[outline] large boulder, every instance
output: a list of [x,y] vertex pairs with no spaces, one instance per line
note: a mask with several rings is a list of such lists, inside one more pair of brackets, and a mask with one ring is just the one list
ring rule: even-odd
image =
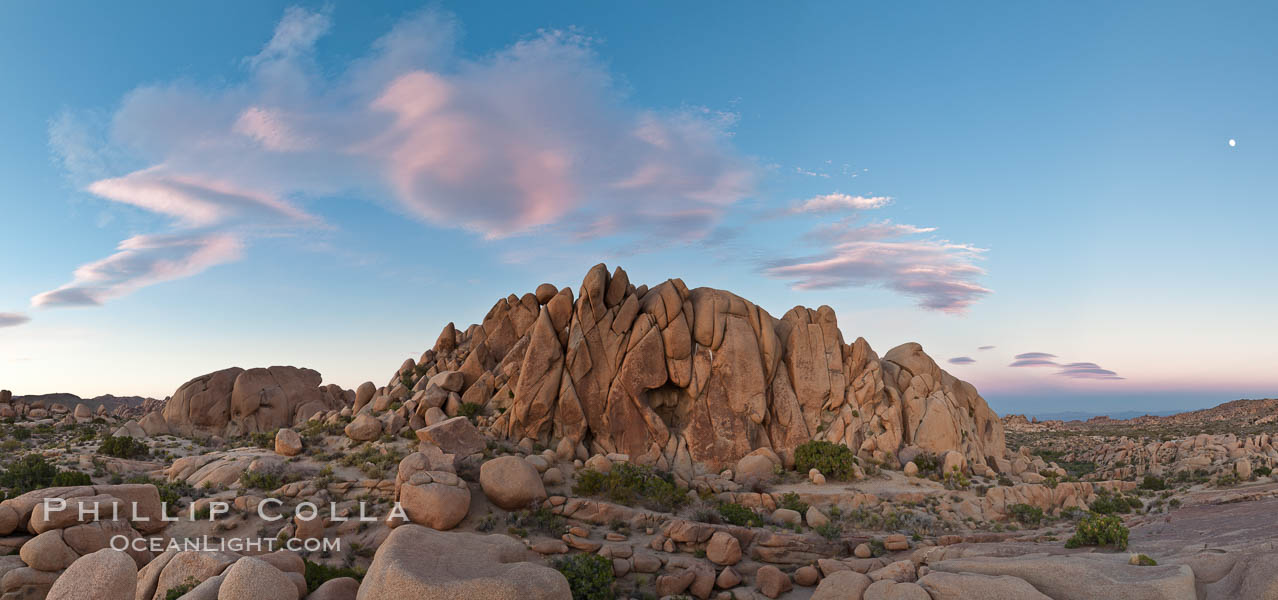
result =
[[[438,530],[449,530],[457,526],[468,514],[471,497],[469,489],[462,483],[450,484],[444,481],[434,481],[427,472],[415,477],[400,488],[400,503],[406,515],[412,522]],[[459,481],[458,477],[445,473],[440,473],[441,478],[450,475],[453,482]],[[425,482],[410,483],[424,477],[430,478]]]
[[411,524],[396,527],[379,548],[359,588],[358,600],[378,600],[390,598],[411,598],[423,600],[451,600],[459,598],[473,598],[487,600],[570,600],[572,596],[567,580],[555,569],[524,561],[535,559],[531,552],[518,541],[503,535],[480,536],[475,534],[442,532]]
[[136,594],[138,569],[133,559],[123,552],[110,549],[102,549],[79,558],[55,581],[47,596],[47,600],[134,600]]
[[547,498],[547,494],[542,480],[536,468],[519,456],[503,456],[484,462],[480,470],[480,483],[486,497],[495,505],[506,510],[515,510],[527,508],[533,503]]
[[162,416],[170,430],[185,435],[215,435],[227,437],[290,427],[321,411],[340,409],[354,400],[353,394],[333,385],[321,386],[322,376],[314,370],[287,366],[247,369],[231,368],[200,376],[182,385],[164,406]]
[[224,577],[218,589],[217,600],[297,600],[299,596],[298,589],[284,572],[267,562],[256,557],[242,557],[224,571]]

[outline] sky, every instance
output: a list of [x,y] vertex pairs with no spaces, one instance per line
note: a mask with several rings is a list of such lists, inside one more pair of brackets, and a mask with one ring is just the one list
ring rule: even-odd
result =
[[547,283],[576,288],[590,265],[623,266],[634,283],[669,279],[734,291],[779,317],[794,305],[834,307],[847,342],[864,336],[879,353],[914,340],[952,374],[972,382],[999,413],[1162,411],[1203,407],[1238,398],[1278,396],[1277,294],[1278,52],[1271,30],[1278,6],[1184,2],[963,4],[762,3],[253,2],[0,4],[0,333],[0,386],[19,394],[61,392],[165,397],[191,377],[229,366],[307,365],[343,387],[387,379],[399,363],[431,346],[445,323],[477,323],[497,299]]

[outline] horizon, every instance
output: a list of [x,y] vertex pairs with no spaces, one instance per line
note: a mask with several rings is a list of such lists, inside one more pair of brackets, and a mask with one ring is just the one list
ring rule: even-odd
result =
[[166,397],[195,376],[229,367],[306,366],[345,388],[383,382],[400,363],[430,347],[445,323],[477,324],[497,299],[549,282],[576,290],[590,265],[622,266],[636,285],[672,279],[738,293],[778,318],[795,305],[834,307],[846,343],[863,336],[881,357],[898,344],[917,341],[943,369],[973,384],[999,415],[1184,411],[1278,393],[1278,326],[1268,302],[1278,291],[1277,243],[1268,227],[1278,215],[1274,104],[1278,57],[1266,51],[1278,6],[1210,8],[1191,3],[1110,5],[1101,20],[1094,4],[977,9],[940,5],[925,13],[853,5],[770,6],[727,16],[708,6],[513,6],[500,14],[467,4],[261,2],[225,7],[79,4],[74,14],[47,6],[0,6],[0,61],[16,92],[0,99],[0,174],[8,184],[0,206],[9,222],[0,243],[0,386],[18,395],[57,393]]

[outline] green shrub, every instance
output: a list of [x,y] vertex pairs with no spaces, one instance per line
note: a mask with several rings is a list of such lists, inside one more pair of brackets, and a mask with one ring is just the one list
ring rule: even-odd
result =
[[168,589],[164,597],[167,600],[176,600],[199,585],[200,582],[193,577],[188,576],[183,582],[173,587]]
[[469,402],[462,402],[458,410],[458,416],[462,416],[473,422],[476,421],[476,417],[482,414],[483,406],[477,403]]
[[1157,561],[1145,554],[1137,554],[1130,563],[1139,566],[1157,566]]
[[551,564],[563,574],[569,583],[573,600],[610,600],[614,598],[612,588],[614,577],[612,560],[596,554],[577,554],[556,560]]
[[832,540],[838,539],[842,533],[842,525],[834,521],[830,521],[815,528],[814,531],[827,539]]
[[279,488],[283,483],[279,474],[271,472],[261,471],[254,472],[246,470],[241,475],[239,481],[243,489],[260,489],[269,491]]
[[621,504],[630,505],[638,504],[650,509],[665,512],[673,512],[684,505],[688,500],[688,494],[676,485],[673,478],[670,474],[657,471],[650,467],[617,462],[606,474],[591,470],[584,470],[578,473],[573,489],[574,494],[581,496],[605,497],[611,501]]
[[1139,487],[1142,489],[1157,491],[1166,489],[1166,482],[1163,478],[1150,475],[1145,475]]
[[942,467],[942,462],[940,458],[934,454],[924,452],[918,455],[912,460],[918,468],[920,476],[925,477],[930,474],[939,474]]
[[130,459],[147,455],[149,450],[146,444],[129,436],[123,436],[117,437],[111,436],[107,436],[97,450],[98,454],[117,458]]
[[736,503],[723,503],[718,505],[717,511],[724,522],[734,525],[741,526],[746,526],[761,527],[764,523],[762,516],[758,513],[746,507]]
[[797,493],[792,492],[788,492],[782,495],[777,507],[793,510],[801,514],[805,514],[809,507],[809,505],[801,500]]
[[546,535],[557,538],[568,532],[568,526],[565,518],[552,512],[549,508],[542,507],[535,510],[526,510],[508,514],[508,521],[512,528],[540,532]]
[[340,568],[312,562],[304,559],[305,569],[305,578],[307,585],[308,593],[314,592],[318,587],[328,580],[343,577],[350,577],[360,581],[364,575],[363,571],[351,568]]
[[0,486],[11,490],[11,497],[34,490],[50,487],[85,485],[92,484],[89,475],[76,471],[61,470],[51,464],[40,454],[30,453],[16,461],[0,474]]
[[1272,469],[1267,466],[1259,466],[1253,469],[1253,473],[1258,476],[1267,477],[1272,474]]
[[852,450],[846,446],[836,444],[826,441],[813,440],[799,445],[795,451],[795,467],[798,472],[805,474],[814,468],[821,472],[827,479],[842,480],[851,480],[854,476],[854,466],[857,460]]
[[1044,517],[1044,512],[1040,508],[1027,504],[1022,503],[1018,504],[1014,504],[1008,507],[1008,514],[1016,521],[1027,526],[1036,527],[1041,523]]
[[12,437],[16,440],[22,441],[31,438],[32,434],[31,430],[25,427],[17,427],[12,430]]
[[1143,508],[1143,502],[1137,497],[1129,497],[1114,493],[1112,493],[1105,489],[1102,489],[1097,492],[1097,499],[1090,504],[1089,509],[1093,512],[1101,514],[1125,514],[1129,513],[1134,509],[1138,510]]
[[1075,548],[1083,546],[1111,546],[1117,550],[1126,550],[1128,542],[1129,529],[1124,526],[1120,518],[1116,516],[1092,513],[1083,517],[1076,526],[1076,532],[1066,543],[1066,548]]
[[50,486],[55,487],[84,486],[92,485],[92,481],[89,475],[80,471],[70,470],[62,470],[55,475]]

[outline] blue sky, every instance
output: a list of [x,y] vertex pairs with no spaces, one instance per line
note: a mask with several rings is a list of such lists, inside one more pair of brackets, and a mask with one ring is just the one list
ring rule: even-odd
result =
[[974,383],[998,411],[1165,410],[1278,394],[1276,209],[1278,57],[1269,27],[1278,12],[1273,6],[1148,3],[857,5],[853,4],[345,3],[243,2],[220,6],[99,4],[0,6],[0,179],[0,276],[0,385],[20,393],[61,392],[166,395],[190,377],[230,365],[305,364],[345,387],[384,379],[401,360],[429,346],[445,322],[477,322],[497,298],[547,282],[576,287],[588,267],[601,261],[627,268],[633,281],[656,283],[669,277],[737,292],[779,316],[795,304],[833,306],[847,341],[864,335],[879,352],[916,340],[952,373]]

